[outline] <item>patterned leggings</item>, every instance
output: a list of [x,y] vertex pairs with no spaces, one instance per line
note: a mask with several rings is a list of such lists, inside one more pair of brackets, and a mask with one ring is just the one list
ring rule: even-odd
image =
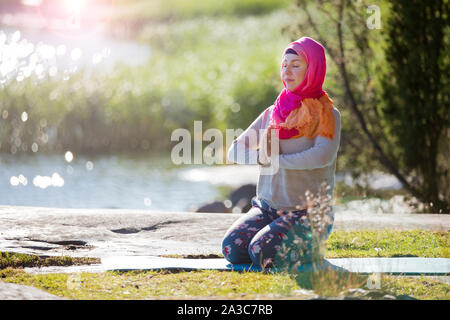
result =
[[[314,258],[311,256],[313,243],[310,225],[306,210],[292,211],[293,212],[279,211],[270,207],[263,199],[252,198],[252,208],[244,215],[234,222],[225,235],[222,244],[222,251],[225,259],[234,264],[239,264],[252,263],[256,266],[267,267],[273,266],[274,260],[283,261],[285,259],[280,256],[282,250],[284,254],[289,253],[290,256],[297,255],[297,260],[302,260],[303,264],[309,262]],[[326,240],[331,232],[332,227],[332,223],[327,225],[327,231],[321,240]],[[301,252],[299,257],[299,248],[302,248]],[[298,243],[303,244],[298,247]]]

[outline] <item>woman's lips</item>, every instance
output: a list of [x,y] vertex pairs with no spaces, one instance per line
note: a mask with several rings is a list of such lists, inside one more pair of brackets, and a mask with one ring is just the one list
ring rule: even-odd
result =
[[287,82],[295,81],[293,79],[285,79],[286,83]]

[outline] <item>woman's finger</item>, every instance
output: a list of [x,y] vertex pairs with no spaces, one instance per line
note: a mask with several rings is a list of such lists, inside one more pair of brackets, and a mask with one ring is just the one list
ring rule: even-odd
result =
[[268,155],[270,158],[271,154],[271,131],[273,127],[271,126],[269,126],[269,130],[267,132],[268,135],[267,140],[267,149]]

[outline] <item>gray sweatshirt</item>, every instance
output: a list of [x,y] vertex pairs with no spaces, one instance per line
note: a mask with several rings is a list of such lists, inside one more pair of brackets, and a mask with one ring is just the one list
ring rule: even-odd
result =
[[[306,208],[304,201],[300,198],[308,190],[316,195],[321,183],[326,182],[330,187],[328,194],[333,198],[334,190],[334,183],[336,164],[336,159],[340,141],[341,124],[339,111],[333,106],[333,112],[335,120],[335,126],[334,139],[330,139],[319,135],[314,138],[303,137],[290,139],[281,139],[279,140],[278,167],[273,174],[267,174],[265,167],[259,166],[260,172],[257,184],[257,196],[263,199],[273,208],[280,210],[297,210]],[[235,139],[228,149],[227,157],[228,163],[249,164],[257,165],[257,149],[264,132],[269,124],[270,116],[274,106],[272,105],[262,112],[258,117],[239,137]],[[257,131],[256,135],[252,134]]]

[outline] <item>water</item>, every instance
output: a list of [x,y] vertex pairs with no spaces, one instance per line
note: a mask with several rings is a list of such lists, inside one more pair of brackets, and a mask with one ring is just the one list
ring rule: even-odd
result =
[[[0,155],[0,205],[9,205],[76,208],[114,208],[143,209],[169,211],[189,211],[215,200],[225,200],[219,187],[226,186],[232,189],[248,183],[257,183],[258,167],[251,165],[191,165],[177,166],[172,163],[169,156],[97,156],[93,157],[73,155],[73,159],[65,153],[51,155],[40,154],[32,155]],[[383,200],[379,199],[353,200],[342,207],[337,207],[337,211],[342,210],[351,210],[373,212],[410,212],[400,199]],[[397,189],[401,186],[397,180],[391,176],[375,172],[367,181],[373,189],[386,188]],[[336,173],[336,181],[343,181],[348,185],[354,183],[348,174]]]
[[128,156],[104,156],[92,158],[75,156],[69,163],[63,155],[38,155],[32,156],[22,156],[0,155],[0,205],[10,205],[79,208],[120,208],[177,211],[186,211],[191,208],[200,206],[221,197],[219,186],[226,185],[233,187],[252,182],[256,184],[257,168],[253,166],[224,165],[212,167],[205,165],[176,166],[171,163],[170,158],[159,156],[146,157]]
[[[0,155],[0,205],[11,205],[80,208],[120,208],[183,211],[189,210],[220,198],[219,185],[239,186],[248,182],[256,183],[257,167],[247,168],[232,166],[224,166],[214,167],[194,165],[181,167],[174,166],[168,157],[160,156],[148,157],[126,156],[99,157],[91,158],[74,156],[73,160],[65,154],[55,155],[36,154],[32,156],[18,155],[12,156]],[[24,28],[0,27],[0,84],[8,85],[10,81],[21,81],[34,74],[40,77],[53,76],[61,72],[68,77],[82,66],[97,72],[109,72],[118,61],[133,66],[146,63],[151,56],[151,50],[148,46],[134,42],[112,40],[97,32],[71,32]]]

